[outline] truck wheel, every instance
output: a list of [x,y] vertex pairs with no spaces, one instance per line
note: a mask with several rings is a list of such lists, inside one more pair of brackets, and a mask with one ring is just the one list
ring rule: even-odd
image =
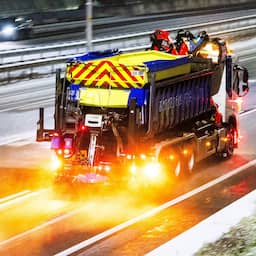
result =
[[169,157],[170,157],[169,164],[170,162],[170,166],[171,176],[172,174],[175,178],[179,178],[181,176],[182,172],[182,166],[180,150],[177,148],[172,152],[170,152]]
[[185,173],[191,175],[193,171],[195,166],[195,151],[193,146],[189,147],[188,148],[183,154],[184,156],[184,171]]
[[175,177],[180,177],[181,175],[181,164],[180,157],[177,162],[176,161],[175,166],[173,170],[174,170],[174,173]]
[[168,148],[163,149],[161,153],[160,154],[160,162],[162,161],[163,165],[164,164],[166,172],[166,174],[172,178],[179,178],[182,172],[181,154],[179,148],[177,147],[173,147],[173,145],[171,149],[167,147]]
[[226,141],[225,149],[220,153],[220,157],[224,159],[230,158],[233,154],[234,150],[234,137],[235,131],[232,125],[230,125],[229,129],[228,127],[226,138],[228,138],[227,143]]

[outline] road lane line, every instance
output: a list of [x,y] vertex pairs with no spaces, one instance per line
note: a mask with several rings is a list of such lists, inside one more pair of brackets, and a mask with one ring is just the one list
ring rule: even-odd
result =
[[141,215],[125,222],[116,226],[89,239],[75,245],[65,250],[54,255],[55,256],[67,256],[79,251],[85,248],[118,232],[136,223],[154,215],[168,208],[189,198],[227,179],[231,177],[256,164],[256,159],[255,159],[229,172],[224,175],[217,178],[203,185],[172,200]]
[[1,242],[0,243],[0,249],[2,246],[6,246],[11,243],[16,241],[17,240],[22,239],[26,236],[38,231],[42,230],[42,229],[47,227],[58,222],[63,220],[64,219],[72,216],[78,213],[82,209],[77,209],[75,210],[60,216],[56,217],[51,220],[44,223],[36,227],[19,234]]
[[41,192],[31,192],[28,194],[26,194],[22,196],[15,198],[10,201],[4,202],[6,203],[1,203],[0,206],[0,210],[1,210],[7,207],[25,200],[31,197],[38,195]]
[[214,214],[200,222],[194,226],[180,234],[174,238],[156,248],[145,255],[146,256],[163,256],[167,255],[176,256],[191,256],[201,249],[205,244],[210,243],[215,241],[219,238],[231,228],[240,222],[244,218],[249,216],[255,213],[255,207],[256,189],[248,194],[239,199],[222,209],[218,211]]
[[28,190],[25,190],[20,192],[19,192],[15,194],[11,194],[11,195],[1,198],[0,199],[0,204],[2,204],[4,202],[9,201],[20,196],[25,195],[23,194],[27,194],[32,191]]
[[5,209],[3,208],[8,207],[12,205],[13,204],[19,203],[31,197],[33,197],[47,192],[50,189],[41,189],[41,190],[33,192],[29,191],[28,193],[21,196],[5,202],[0,204],[0,210]]
[[252,110],[247,111],[240,114],[241,117],[251,114],[255,112],[256,112],[256,109],[252,109]]

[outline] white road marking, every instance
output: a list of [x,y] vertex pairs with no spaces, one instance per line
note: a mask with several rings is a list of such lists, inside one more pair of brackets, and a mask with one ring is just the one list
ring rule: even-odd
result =
[[20,192],[19,192],[15,194],[11,194],[11,195],[1,198],[0,199],[0,204],[2,204],[4,202],[9,201],[13,199],[21,196],[25,194],[27,194],[31,191],[29,190],[25,190]]
[[256,112],[256,109],[251,109],[253,110],[250,110],[240,114],[241,117],[251,114],[255,112]]
[[0,247],[2,246],[6,246],[11,243],[17,240],[22,239],[26,236],[38,231],[51,225],[58,222],[59,221],[61,221],[66,218],[70,217],[74,215],[80,211],[80,209],[77,209],[73,211],[63,215],[57,217],[34,228],[19,234],[1,242],[0,243]]
[[191,191],[164,204],[145,213],[139,216],[125,222],[95,236],[91,238],[73,246],[65,250],[54,255],[55,256],[67,256],[78,251],[87,247],[120,231],[136,223],[154,215],[166,209],[199,193],[223,181],[227,179],[256,164],[256,159],[249,162],[244,165],[237,168],[230,172],[211,181]]
[[31,197],[39,195],[42,191],[38,191],[36,192],[31,192],[27,194],[21,196],[13,199],[11,200],[0,204],[0,210],[1,210],[14,204],[20,203],[21,202]]
[[256,189],[245,196],[236,201],[202,221],[198,224],[189,229],[167,242],[155,249],[145,255],[146,256],[164,256],[168,255],[175,256],[191,256],[201,249],[205,244],[216,241],[219,238],[233,226],[237,224],[242,218],[247,217],[255,213],[255,207]]

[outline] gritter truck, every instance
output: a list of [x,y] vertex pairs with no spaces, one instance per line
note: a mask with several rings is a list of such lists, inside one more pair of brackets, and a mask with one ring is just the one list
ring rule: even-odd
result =
[[191,54],[181,56],[153,50],[124,53],[117,50],[110,50],[95,52],[90,52],[67,61],[65,75],[58,69],[56,75],[56,87],[54,121],[54,129],[44,129],[44,109],[40,107],[37,134],[37,141],[51,141],[51,149],[55,152],[56,170],[55,181],[65,182],[94,184],[121,181],[142,184],[159,183],[190,174],[194,171],[196,163],[213,155],[222,158],[230,158],[239,142],[239,113],[242,96],[248,91],[248,74],[247,69],[235,63],[224,40],[217,38],[209,38],[207,42]]

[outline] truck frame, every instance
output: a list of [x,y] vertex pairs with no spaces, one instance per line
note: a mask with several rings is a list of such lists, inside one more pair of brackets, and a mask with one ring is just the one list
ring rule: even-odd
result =
[[[234,63],[225,43],[222,39],[215,38],[208,41],[214,50],[208,51],[206,46],[200,48],[191,56],[174,56],[154,51],[149,51],[124,54],[117,51],[108,51],[86,54],[83,59],[73,59],[68,61],[66,72],[63,78],[60,69],[56,73],[56,87],[54,121],[54,129],[44,129],[44,110],[40,107],[40,112],[37,133],[37,141],[51,141],[51,148],[55,153],[58,164],[55,180],[63,182],[97,183],[128,181],[142,184],[161,183],[170,179],[192,173],[196,163],[213,155],[223,158],[230,158],[239,141],[239,101],[242,90],[245,94],[248,90],[248,70]],[[112,81],[103,81],[105,74],[96,77],[93,69],[94,78],[86,79],[81,77],[82,71],[86,72],[94,65],[98,70],[103,62],[112,65]],[[128,74],[135,74],[133,78],[139,76],[146,80],[141,84],[121,84],[117,79],[113,80],[114,74],[122,72],[117,68],[121,68]],[[132,70],[123,63],[117,65],[115,61],[123,58],[125,60],[147,58],[142,62],[132,66]],[[156,56],[153,61],[148,61],[152,56]],[[74,72],[80,67],[79,73]],[[175,59],[169,61],[170,56]]]

